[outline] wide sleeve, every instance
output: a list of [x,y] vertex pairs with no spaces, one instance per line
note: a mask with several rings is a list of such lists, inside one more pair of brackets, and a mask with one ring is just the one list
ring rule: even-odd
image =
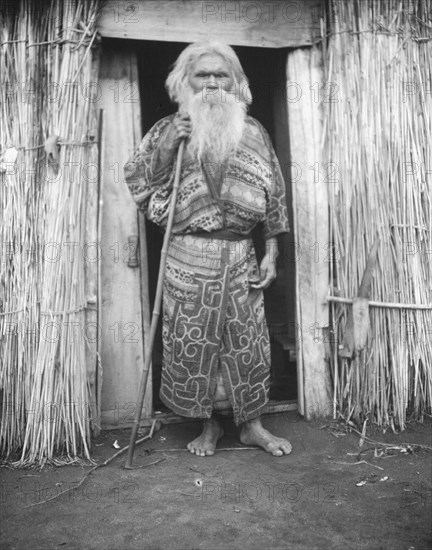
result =
[[268,179],[270,184],[267,196],[266,218],[263,224],[263,235],[265,241],[281,233],[285,233],[290,231],[288,217],[286,201],[285,183],[281,168],[277,157],[269,136],[267,132],[262,125],[258,123],[263,139],[266,150],[266,157],[268,164]]
[[169,116],[156,123],[143,138],[139,146],[132,156],[124,166],[125,179],[132,196],[140,209],[145,211],[150,220],[161,225],[165,225],[169,209],[170,199],[173,185],[175,158],[168,164],[161,164],[159,157],[160,146],[166,136],[173,117]]

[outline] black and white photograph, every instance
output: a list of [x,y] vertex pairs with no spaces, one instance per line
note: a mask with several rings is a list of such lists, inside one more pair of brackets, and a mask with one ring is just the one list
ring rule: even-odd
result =
[[9,550],[432,550],[432,0],[0,0],[0,546]]

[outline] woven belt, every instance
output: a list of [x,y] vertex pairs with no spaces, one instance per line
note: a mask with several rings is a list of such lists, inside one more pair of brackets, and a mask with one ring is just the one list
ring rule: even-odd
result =
[[211,232],[201,231],[191,234],[192,236],[210,239],[217,239],[235,241],[245,240],[252,237],[252,233],[246,234],[242,234],[231,231],[227,229],[223,229],[214,231]]

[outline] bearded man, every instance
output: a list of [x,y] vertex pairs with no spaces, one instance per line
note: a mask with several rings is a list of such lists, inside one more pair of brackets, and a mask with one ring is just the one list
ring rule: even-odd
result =
[[[160,396],[163,402],[176,413],[185,417],[204,419],[202,434],[189,444],[187,449],[199,456],[213,455],[223,431],[216,412],[227,399],[232,409],[235,423],[240,427],[240,441],[247,445],[257,445],[276,456],[291,453],[292,447],[288,441],[274,436],[262,426],[260,417],[268,400],[270,364],[270,342],[264,312],[263,291],[276,277],[277,235],[289,230],[286,210],[284,182],[276,156],[267,133],[259,122],[246,114],[250,97],[247,78],[233,49],[225,44],[211,42],[190,44],[180,55],[166,81],[166,87],[171,99],[179,105],[179,112],[157,122],[143,139],[137,151],[125,167],[125,176],[133,198],[151,221],[162,226],[166,225],[173,183],[177,152],[181,140],[186,140],[172,233],[168,251],[163,294],[163,363]],[[265,254],[258,268],[251,232],[257,224],[262,224],[265,243]]]

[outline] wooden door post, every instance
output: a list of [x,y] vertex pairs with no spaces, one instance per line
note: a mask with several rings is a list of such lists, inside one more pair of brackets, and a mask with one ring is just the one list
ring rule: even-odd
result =
[[329,281],[329,260],[331,251],[328,242],[329,228],[326,174],[322,162],[322,136],[323,130],[321,109],[323,74],[321,64],[321,51],[317,48],[299,48],[288,54],[287,67],[287,87],[288,121],[290,139],[293,194],[294,228],[296,240],[296,321],[298,325],[297,350],[298,374],[298,396],[299,412],[308,419],[325,415],[331,412],[331,388],[329,368],[325,356],[324,329],[328,326],[329,320],[326,298]]

